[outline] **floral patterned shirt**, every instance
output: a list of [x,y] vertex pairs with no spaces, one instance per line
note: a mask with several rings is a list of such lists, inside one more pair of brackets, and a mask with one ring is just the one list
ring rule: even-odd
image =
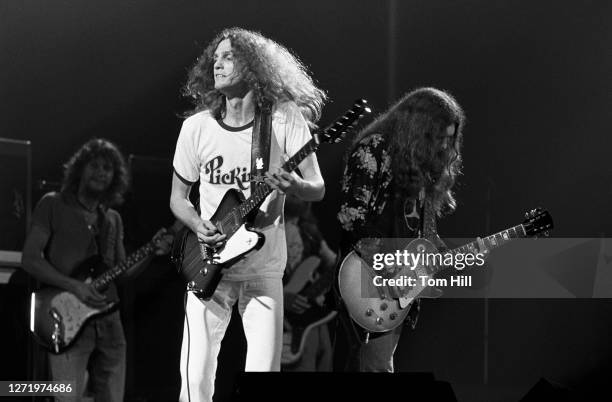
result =
[[338,218],[345,231],[359,230],[366,226],[369,217],[373,214],[380,215],[385,207],[388,197],[387,189],[392,180],[391,169],[391,158],[384,146],[384,140],[381,134],[375,134],[362,140],[350,155],[345,169],[341,189],[343,198]]
[[[391,167],[391,157],[387,149],[384,137],[380,134],[375,134],[365,138],[357,145],[348,158],[343,177],[341,191],[341,205],[337,217],[343,229],[342,254],[349,252],[348,247],[355,245],[358,240],[370,237],[392,237],[397,236],[395,225],[393,190],[393,177]],[[414,237],[417,233],[402,233],[407,237]]]

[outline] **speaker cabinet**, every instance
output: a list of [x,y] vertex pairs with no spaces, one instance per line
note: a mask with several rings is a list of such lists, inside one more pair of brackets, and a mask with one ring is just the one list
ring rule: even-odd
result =
[[31,143],[27,141],[22,141],[0,138],[0,251],[21,252],[30,216],[31,204]]

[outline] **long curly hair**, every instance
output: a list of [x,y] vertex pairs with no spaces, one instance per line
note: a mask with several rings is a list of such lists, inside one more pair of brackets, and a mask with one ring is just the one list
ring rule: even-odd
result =
[[[384,135],[387,149],[390,155],[396,196],[415,199],[423,187],[432,198],[435,211],[439,216],[445,211],[452,211],[457,207],[452,189],[457,176],[461,173],[462,163],[461,153],[465,115],[460,105],[449,93],[430,87],[417,89],[403,96],[389,110],[382,114],[362,131],[355,141],[355,145],[364,138],[377,133]],[[455,125],[455,135],[447,148],[443,149],[441,142],[446,135],[446,128],[450,125]]]
[[108,188],[100,197],[101,204],[107,206],[117,205],[123,202],[123,196],[127,190],[129,185],[130,177],[126,161],[116,145],[108,140],[100,138],[95,138],[90,140],[72,155],[68,161],[64,166],[64,175],[62,183],[61,191],[66,193],[77,194],[83,171],[86,165],[93,160],[99,157],[110,162],[113,167],[113,178]]
[[225,111],[224,95],[214,88],[214,53],[221,41],[225,39],[230,39],[234,56],[237,61],[243,77],[250,89],[254,92],[257,110],[261,110],[268,105],[272,105],[284,101],[292,101],[296,103],[307,122],[312,125],[318,121],[327,96],[325,92],[316,86],[307,69],[298,58],[283,46],[259,33],[235,27],[224,30],[213,39],[189,71],[187,82],[183,89],[183,94],[192,98],[196,108],[190,114],[209,109],[216,119],[221,119]]

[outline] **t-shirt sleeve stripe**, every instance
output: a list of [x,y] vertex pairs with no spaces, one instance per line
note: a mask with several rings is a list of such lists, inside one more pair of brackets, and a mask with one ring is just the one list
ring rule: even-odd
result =
[[200,130],[196,118],[193,116],[184,121],[177,142],[175,153],[173,160],[173,167],[178,176],[190,183],[196,182],[199,176],[199,162],[197,154]]
[[190,181],[181,176],[176,170],[177,169],[173,169],[175,175],[186,185],[190,186],[194,184],[195,182]]

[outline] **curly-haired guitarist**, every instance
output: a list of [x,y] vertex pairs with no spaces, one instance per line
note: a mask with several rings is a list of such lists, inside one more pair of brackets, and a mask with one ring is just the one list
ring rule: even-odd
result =
[[[231,316],[232,308],[237,302],[248,344],[246,362],[246,371],[280,371],[283,325],[283,295],[282,278],[287,256],[283,217],[284,193],[291,193],[306,201],[320,200],[324,194],[324,186],[315,155],[310,155],[298,166],[302,176],[280,170],[285,155],[291,156],[312,138],[308,127],[318,121],[325,98],[324,92],[317,88],[302,63],[283,46],[257,33],[238,28],[226,29],[211,41],[190,71],[185,92],[195,100],[196,108],[184,122],[178,139],[173,163],[174,171],[170,204],[174,214],[198,236],[199,241],[211,248],[222,247],[228,238],[210,220],[230,188],[238,190],[248,197],[251,193],[251,148],[254,117],[271,106],[271,137],[269,149],[269,168],[265,175],[265,183],[274,189],[259,208],[253,226],[266,237],[263,246],[229,268],[209,300],[200,299],[192,292],[188,292],[180,367],[182,380],[180,401],[212,401],[219,348]],[[191,187],[199,180],[201,213],[196,212],[188,197]]]
[[[23,268],[41,282],[76,296],[73,306],[82,306],[81,311],[93,312],[97,309],[104,312],[106,307],[119,301],[116,285],[112,281],[105,292],[76,277],[96,275],[103,272],[83,272],[83,263],[98,256],[109,268],[127,260],[123,240],[123,224],[120,214],[109,206],[120,203],[129,183],[129,175],[125,161],[116,145],[105,139],[93,139],[83,145],[66,163],[61,192],[45,193],[33,212],[31,227],[26,239],[23,252]],[[91,318],[77,331],[78,335],[68,348],[60,353],[48,353],[51,378],[55,381],[71,382],[75,385],[74,397],[55,396],[59,400],[81,400],[87,386],[85,373],[89,373],[89,387],[97,400],[123,401],[126,363],[126,344],[119,313],[115,310]],[[163,254],[169,251],[171,239],[164,235],[157,244],[155,254]],[[65,332],[77,320],[56,312],[58,320]],[[128,276],[134,276],[147,264],[145,259],[129,268]],[[41,319],[48,319],[50,311],[40,311]]]

